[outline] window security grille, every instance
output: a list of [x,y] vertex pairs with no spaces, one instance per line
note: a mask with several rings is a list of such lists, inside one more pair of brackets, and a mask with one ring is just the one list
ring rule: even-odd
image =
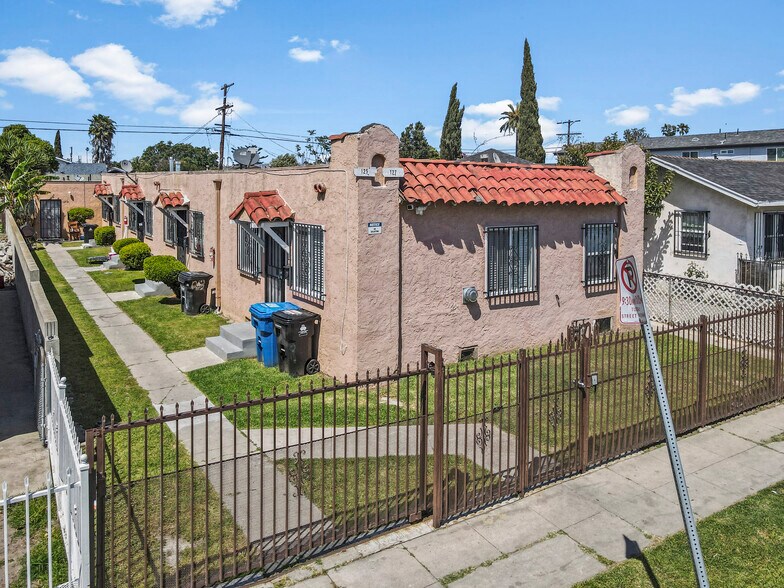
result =
[[262,268],[263,250],[259,242],[251,236],[255,235],[261,240],[263,231],[259,228],[251,228],[250,223],[239,221],[237,223],[237,266],[239,271],[244,274],[257,277],[261,274]]
[[784,213],[764,213],[763,244],[763,257],[766,259],[781,259],[784,255]]
[[143,206],[144,213],[144,217],[145,235],[152,237],[153,235],[153,203],[149,201],[144,201]]
[[499,296],[538,291],[538,226],[514,226],[512,227],[489,227],[485,228],[486,242],[486,280],[485,291],[487,296]]
[[313,298],[323,299],[325,295],[324,280],[324,231],[323,226],[294,223],[293,227],[292,254],[292,269],[291,290]]
[[106,221],[110,220],[111,208],[106,202],[102,201],[101,206],[101,218]]
[[704,211],[676,211],[674,217],[674,245],[675,253],[679,255],[698,257],[705,257],[708,253],[708,212]]
[[615,223],[599,223],[597,224],[587,224],[583,226],[584,262],[584,285],[591,285],[606,284],[614,281],[614,264],[616,255],[615,238]]
[[121,205],[119,197],[114,197],[112,204],[113,204],[114,217],[113,219],[115,224],[120,224],[122,221],[121,214],[120,216]]
[[164,221],[164,243],[175,246],[177,237],[177,220],[173,218],[174,212],[163,209]]
[[189,226],[188,227],[189,245],[191,255],[201,258],[204,257],[204,215],[202,212],[194,211],[190,211],[188,217]]

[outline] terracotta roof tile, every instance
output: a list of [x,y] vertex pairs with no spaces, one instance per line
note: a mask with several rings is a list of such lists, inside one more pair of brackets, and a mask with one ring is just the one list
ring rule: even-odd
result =
[[132,184],[126,184],[122,186],[120,193],[120,197],[124,199],[135,201],[140,201],[146,199],[140,186]]
[[103,182],[104,183],[99,183],[94,186],[94,196],[105,196],[113,194],[113,190],[110,184]]
[[620,150],[605,150],[603,151],[587,153],[586,156],[588,158],[604,155],[613,154],[618,152]]
[[153,204],[157,206],[159,205],[163,208],[176,207],[181,207],[187,205],[190,201],[179,191],[173,191],[169,192],[160,192]]
[[276,191],[264,191],[260,192],[249,192],[244,195],[243,201],[230,215],[230,220],[237,220],[244,212],[251,221],[257,224],[267,221],[286,221],[294,218],[294,213],[280,194]]
[[418,160],[401,158],[400,162],[404,169],[403,198],[409,202],[434,203],[440,202],[449,203],[479,202],[501,204],[576,204],[580,205],[621,204],[627,201],[607,181],[586,167],[553,166],[444,161],[440,160]]

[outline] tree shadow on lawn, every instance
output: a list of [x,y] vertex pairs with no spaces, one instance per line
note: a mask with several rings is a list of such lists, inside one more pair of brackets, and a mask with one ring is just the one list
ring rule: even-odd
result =
[[[65,376],[68,384],[67,393],[71,399],[72,414],[76,423],[84,429],[88,429],[100,424],[101,418],[113,414],[116,418],[119,414],[112,401],[92,362],[94,355],[73,318],[53,281],[39,259],[36,259],[40,269],[40,281],[58,321],[58,330],[60,342],[60,366],[61,376]],[[88,315],[89,321],[94,320]],[[102,335],[96,325],[96,330]]]

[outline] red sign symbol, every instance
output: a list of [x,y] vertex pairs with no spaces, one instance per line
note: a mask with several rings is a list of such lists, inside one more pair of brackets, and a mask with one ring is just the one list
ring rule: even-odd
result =
[[634,267],[631,262],[631,261],[627,260],[622,264],[621,271],[621,279],[625,288],[627,289],[630,294],[634,294],[637,292],[638,284],[637,275]]

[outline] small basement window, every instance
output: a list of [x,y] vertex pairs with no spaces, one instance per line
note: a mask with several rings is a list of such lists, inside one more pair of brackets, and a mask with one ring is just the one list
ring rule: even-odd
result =
[[612,317],[604,317],[595,320],[594,327],[594,334],[600,334],[610,332],[612,329]]
[[470,361],[468,360],[476,359],[477,355],[477,346],[476,345],[472,346],[466,347],[460,349],[458,361],[461,362]]

